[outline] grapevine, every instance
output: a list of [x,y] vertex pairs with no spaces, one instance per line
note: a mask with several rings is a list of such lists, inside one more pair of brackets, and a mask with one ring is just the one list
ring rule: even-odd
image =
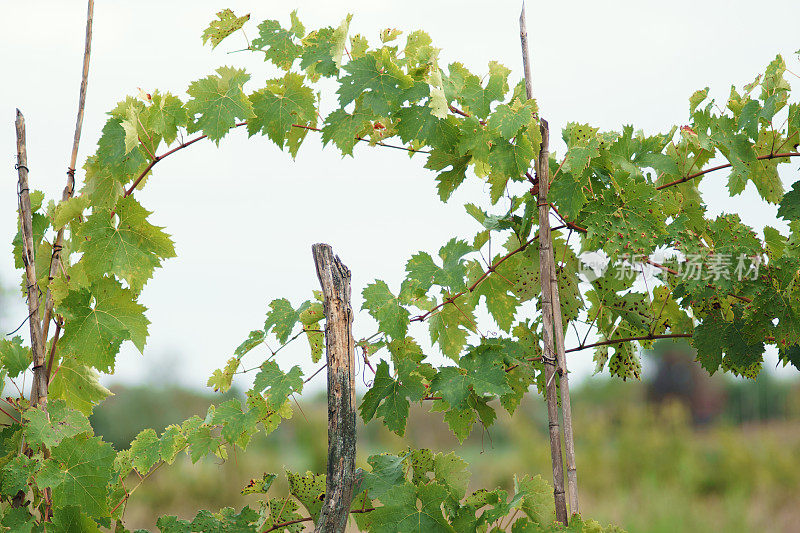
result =
[[[325,297],[317,290],[299,304],[280,297],[269,302],[263,328],[252,331],[206,383],[216,391],[228,391],[237,373],[256,373],[244,399],[230,399],[161,432],[143,430],[127,449],[118,452],[94,434],[87,417],[110,393],[98,381],[99,373],[112,373],[123,342],[144,351],[149,323],[139,298],[157,269],[176,252],[165,229],[152,224],[137,195],[156,175],[158,163],[203,141],[218,144],[234,129],[273,143],[295,159],[309,138],[353,158],[359,150],[390,148],[403,151],[434,173],[436,195],[446,203],[466,180],[485,182],[486,194],[463,205],[478,228],[470,239],[452,238],[436,251],[420,251],[409,258],[399,284],[377,279],[363,289],[363,309],[377,322],[377,332],[354,343],[375,376],[357,408],[364,423],[379,419],[391,431],[403,436],[412,402],[429,406],[462,442],[476,426],[490,428],[501,408],[513,414],[532,386],[555,408],[569,406],[565,354],[592,349],[597,368],[623,380],[640,378],[638,351],[663,338],[688,338],[705,370],[755,378],[760,373],[767,345],[776,348],[782,365],[800,366],[800,179],[786,192],[779,173],[800,157],[800,104],[791,100],[785,60],[779,55],[751,82],[717,103],[704,88],[689,97],[689,122],[651,136],[626,125],[619,133],[571,122],[561,130],[567,153],[548,155],[547,124],[525,81],[509,82],[510,70],[494,61],[479,75],[457,62],[445,66],[427,33],[383,29],[377,43],[349,31],[350,15],[337,25],[307,30],[294,11],[285,22],[262,20],[242,51],[269,61],[278,75],[258,85],[244,69],[227,65],[188,85],[185,96],[155,90],[126,98],[110,111],[95,152],[83,164],[79,189],[76,162],[86,89],[93,3],[89,2],[86,52],[75,141],[62,199],[49,201],[37,190],[25,156],[24,117],[17,113],[20,226],[13,243],[16,266],[24,271],[20,288],[29,305],[30,346],[20,336],[0,340],[0,374],[14,383],[27,373],[34,375],[30,392],[1,400],[11,423],[0,431],[0,525],[10,531],[124,531],[124,508],[147,477],[187,453],[193,463],[211,455],[226,460],[235,448],[245,449],[259,431],[268,435],[293,414],[291,400],[314,377],[280,359],[280,351],[290,343],[307,342],[310,359],[322,367],[326,326]],[[359,472],[349,508],[352,521],[363,531],[616,531],[575,514],[569,520],[553,486],[539,476],[520,475],[511,494],[499,488],[468,493],[469,466],[453,453],[408,449],[404,453],[373,455]],[[216,531],[302,531],[308,523],[318,523],[326,491],[325,474],[285,472],[291,497],[269,496],[276,473],[256,477],[242,492],[261,495],[257,508],[200,511],[192,521],[166,515],[157,521],[161,532]],[[764,202],[777,206],[778,223],[759,234],[732,212],[710,217],[698,185],[703,180],[725,179],[732,197],[752,185]],[[250,16],[222,10],[201,35],[214,50],[250,30]],[[584,253],[605,257],[604,271],[582,283]],[[500,333],[489,337],[479,327],[479,310],[486,310]],[[431,363],[428,343],[451,360],[441,367]],[[719,274],[723,262],[741,268],[740,276]],[[695,262],[708,269],[696,278],[685,275]],[[575,476],[566,424],[568,476]],[[571,511],[578,511],[577,493],[570,493]],[[630,267],[642,268],[642,275],[623,276]],[[645,281],[643,264],[657,271]]]

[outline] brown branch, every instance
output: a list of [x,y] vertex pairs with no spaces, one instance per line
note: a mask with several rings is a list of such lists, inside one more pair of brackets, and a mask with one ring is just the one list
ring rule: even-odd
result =
[[46,379],[49,386],[50,381],[50,377],[52,372],[53,363],[55,359],[56,348],[60,335],[62,326],[62,322],[57,322],[55,331],[52,342],[46,369]]
[[290,525],[310,521],[314,519],[311,517],[303,517],[305,518],[296,519],[280,523],[274,525],[268,529],[267,529],[262,533],[267,533]]
[[[88,81],[91,50],[94,0],[88,0],[84,56],[79,94],[77,115],[70,161],[67,172],[67,184],[62,194],[62,202],[71,198],[75,190],[75,173],[82,128]],[[65,228],[61,227],[57,231],[50,262],[48,280],[52,281],[58,274]],[[46,342],[49,334],[49,325],[55,303],[48,283],[45,299],[45,308],[42,321],[43,342]]]

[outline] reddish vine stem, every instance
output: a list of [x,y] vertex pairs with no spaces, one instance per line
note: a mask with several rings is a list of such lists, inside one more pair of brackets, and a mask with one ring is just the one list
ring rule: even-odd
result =
[[[162,154],[154,156],[150,162],[134,181],[130,187],[124,192],[123,197],[126,197],[133,193],[136,188],[139,184],[159,161],[207,137],[205,133],[182,143]],[[414,153],[422,153],[427,154],[429,151],[388,144],[381,142],[377,142],[376,145],[389,148],[401,150]],[[292,127],[319,132],[323,129],[306,125],[292,124]],[[369,139],[358,136],[355,139],[360,142],[370,142]],[[236,128],[246,125],[246,121],[236,123],[233,127]]]
[[694,334],[677,334],[649,335],[608,340],[590,344],[586,344],[573,348],[565,350],[566,353],[574,352],[596,347],[635,341],[664,339],[673,338],[692,338]]
[[[304,517],[302,518],[275,524],[268,529],[267,529],[262,533],[266,533],[280,529],[293,524],[301,523],[314,520],[312,517]],[[368,508],[351,510],[349,514],[358,514],[372,512],[377,508]]]
[[[709,173],[715,171],[731,167],[732,163],[726,163],[691,174],[677,180],[656,187],[656,190],[660,190],[689,181],[693,179]],[[795,157],[800,156],[800,152],[789,152],[785,153],[780,153],[763,155],[756,158],[758,160],[766,160],[787,157]]]

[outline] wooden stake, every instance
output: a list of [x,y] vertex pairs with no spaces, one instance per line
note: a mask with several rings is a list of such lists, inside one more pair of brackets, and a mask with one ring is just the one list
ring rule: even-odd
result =
[[540,258],[541,302],[543,325],[543,337],[544,349],[542,358],[545,370],[547,410],[548,414],[555,507],[557,520],[567,526],[567,512],[565,496],[563,464],[559,423],[557,383],[555,379],[557,360],[557,356],[554,349],[553,329],[553,297],[552,284],[548,282],[553,276],[549,259],[553,257],[551,233],[549,222],[549,206],[547,199],[549,176],[549,129],[547,121],[540,119],[542,140],[536,174],[539,180],[538,214],[539,218],[539,248]]
[[[567,513],[564,492],[563,464],[558,419],[557,393],[554,377],[557,364],[561,397],[568,471],[569,498],[572,513],[578,513],[577,473],[575,459],[568,377],[564,348],[564,335],[556,268],[549,219],[550,206],[547,198],[550,184],[549,165],[549,124],[542,118],[540,124],[542,140],[536,171],[539,187],[538,193],[540,254],[540,278],[542,290],[542,303],[544,354],[546,389],[546,396],[550,426],[551,453],[554,481],[554,495],[557,519],[567,525]],[[520,36],[527,98],[532,99],[532,81],[524,4],[520,16]]]
[[561,406],[562,410],[565,452],[567,467],[567,486],[570,509],[570,514],[579,514],[579,504],[577,482],[577,471],[575,455],[568,374],[565,355],[564,333],[557,280],[557,272],[553,255],[550,256],[552,278],[551,280],[553,299],[553,323],[556,352],[559,369]]
[[[94,0],[88,0],[84,57],[79,95],[78,109],[70,161],[67,172],[67,184],[62,194],[62,201],[66,201],[73,196],[75,189],[75,175],[79,145],[81,136],[87,89],[91,50]],[[53,280],[58,274],[60,270],[59,266],[64,237],[65,228],[60,228],[54,241],[49,270],[49,281]],[[48,285],[45,300],[45,308],[42,320],[42,328],[44,343],[47,339],[54,303],[52,294]],[[51,361],[48,362],[48,366],[52,366],[52,359],[55,355],[55,341],[51,353]]]
[[356,430],[354,371],[354,358],[355,346],[352,332],[351,273],[327,244],[316,244],[311,247],[324,298],[324,302],[328,389],[328,451],[325,499],[315,531],[319,533],[341,533],[345,531],[352,501],[355,476]]
[[26,142],[26,133],[24,117],[18,108],[15,123],[17,142],[17,161],[18,179],[19,213],[23,244],[22,256],[26,277],[30,332],[30,337],[33,366],[33,382],[31,388],[30,401],[32,406],[39,407],[46,410],[47,394],[47,384],[45,362],[45,348],[42,334],[39,310],[40,294],[36,275],[34,255],[35,251],[32,224],[32,213],[29,193]]

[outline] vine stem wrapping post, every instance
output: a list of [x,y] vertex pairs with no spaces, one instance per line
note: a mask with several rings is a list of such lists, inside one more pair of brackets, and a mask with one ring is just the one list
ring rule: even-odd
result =
[[311,249],[324,298],[325,329],[328,387],[328,449],[325,497],[316,529],[316,533],[342,533],[345,529],[350,510],[355,479],[356,431],[354,372],[355,342],[352,334],[351,273],[327,244],[314,244]]

